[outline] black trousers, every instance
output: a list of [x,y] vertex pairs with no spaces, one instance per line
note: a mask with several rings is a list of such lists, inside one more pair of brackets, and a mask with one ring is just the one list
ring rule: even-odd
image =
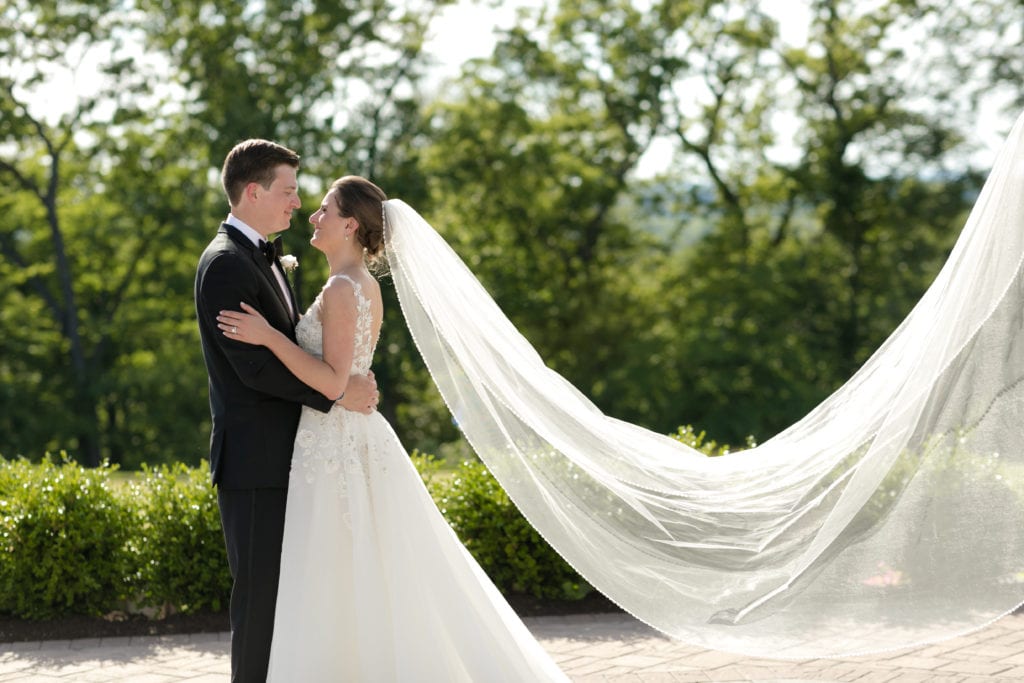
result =
[[245,490],[218,490],[218,501],[233,584],[230,602],[232,683],[265,683],[268,667],[278,586],[287,489],[249,489]]

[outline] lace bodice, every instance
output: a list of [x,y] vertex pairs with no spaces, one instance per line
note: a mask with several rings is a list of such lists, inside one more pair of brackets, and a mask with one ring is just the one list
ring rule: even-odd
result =
[[[357,315],[353,359],[351,371],[354,374],[366,374],[371,367],[375,341],[373,337],[373,323],[370,300],[363,294],[361,284],[346,275],[337,275],[333,278],[344,279],[352,284],[357,304]],[[323,333],[321,321],[322,292],[314,301],[296,327],[296,336],[298,344],[306,351],[319,358],[323,358]]]
[[[292,463],[293,476],[298,471],[309,484],[325,476],[334,481],[339,495],[346,496],[349,476],[342,474],[344,470],[364,472],[376,465],[382,472],[387,470],[386,464],[381,462],[379,450],[366,441],[366,424],[370,417],[380,418],[376,413],[369,417],[336,404],[327,414],[304,405],[298,429]],[[370,369],[375,343],[370,299],[363,294],[361,285],[348,276],[336,275],[352,284],[357,305],[352,374],[366,374]],[[322,293],[314,301],[296,327],[297,342],[307,352],[323,358]]]

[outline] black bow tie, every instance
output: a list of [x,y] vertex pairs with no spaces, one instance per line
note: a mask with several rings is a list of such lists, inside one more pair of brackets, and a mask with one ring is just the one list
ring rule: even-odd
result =
[[282,246],[282,238],[280,237],[271,242],[262,239],[259,244],[260,249],[271,266],[282,256],[283,247]]

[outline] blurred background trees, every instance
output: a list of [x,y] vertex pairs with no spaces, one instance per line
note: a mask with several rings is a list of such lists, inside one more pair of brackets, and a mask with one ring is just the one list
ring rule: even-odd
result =
[[[998,123],[980,132],[998,140],[1023,101],[1024,64],[1019,51],[1024,3],[812,0],[784,22],[753,0],[587,0],[526,4],[516,23],[497,35],[492,55],[465,64],[442,84],[435,77],[435,60],[426,45],[448,2],[340,1],[209,3],[201,0],[0,1],[0,454],[38,458],[45,450],[67,449],[80,461],[95,465],[105,457],[124,466],[179,461],[195,464],[207,452],[208,414],[205,378],[192,307],[192,278],[197,257],[227,210],[218,179],[220,161],[234,143],[248,137],[270,137],[299,150],[304,206],[284,240],[303,265],[294,275],[302,303],[309,304],[327,271],[307,242],[307,217],[336,176],[367,174],[391,194],[414,204],[451,243],[547,362],[611,415],[671,433],[681,424],[696,425],[718,441],[763,440],[796,420],[846,380],[899,323],[943,264],[992,159],[991,140],[980,139],[978,120]],[[384,392],[382,407],[410,449],[465,454],[404,326],[387,279],[387,319],[374,366]]]

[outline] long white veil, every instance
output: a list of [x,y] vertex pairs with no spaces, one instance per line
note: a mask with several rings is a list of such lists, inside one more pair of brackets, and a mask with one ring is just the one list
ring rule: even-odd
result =
[[414,210],[398,199],[385,202],[387,256],[405,318],[435,382],[467,439],[532,525],[592,585],[633,615],[673,637],[711,648],[763,656],[797,658],[856,654],[931,642],[978,628],[1016,608],[1024,597],[1024,237],[1024,116],[1014,125],[948,262],[912,312],[866,364],[839,390],[799,422],[755,449],[711,459],[669,438],[606,416],[544,363],[447,244]]

